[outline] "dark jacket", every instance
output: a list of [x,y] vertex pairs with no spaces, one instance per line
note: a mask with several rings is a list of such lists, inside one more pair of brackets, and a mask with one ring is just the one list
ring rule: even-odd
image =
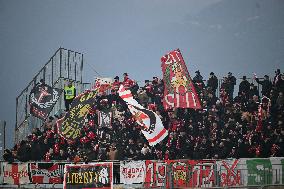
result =
[[207,87],[209,87],[213,90],[211,91],[216,91],[216,90],[218,86],[218,80],[216,76],[214,74],[212,77],[211,76],[207,82]]
[[246,80],[244,80],[240,83],[239,88],[239,92],[245,92],[245,94],[248,94],[250,89],[250,83]]
[[272,85],[271,81],[267,80],[259,81],[258,77],[257,79],[256,77],[256,82],[261,85],[262,85],[262,95],[269,97],[271,89],[272,89]]

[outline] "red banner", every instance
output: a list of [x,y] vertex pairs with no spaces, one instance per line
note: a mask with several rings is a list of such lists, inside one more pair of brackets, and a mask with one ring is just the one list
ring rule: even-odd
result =
[[239,162],[238,158],[233,160],[223,160],[218,162],[217,165],[217,169],[219,170],[220,178],[220,185],[221,187],[230,186],[241,186],[241,169],[240,171],[237,167]]
[[[45,183],[60,183],[64,182],[62,180],[61,170],[59,164],[55,163],[31,163],[30,165],[30,169],[32,181],[32,183],[44,184]],[[62,164],[61,166],[63,166]]]
[[15,163],[11,164],[4,162],[3,167],[3,171],[4,183],[17,185],[22,184],[24,184],[29,183],[28,166],[28,164],[26,163]]
[[163,74],[164,84],[165,86],[163,103],[165,109],[176,108],[186,108],[201,109],[201,104],[192,81],[180,51],[179,49],[172,51],[161,58],[161,65]]
[[178,160],[158,161],[154,161],[146,160],[146,167],[145,184],[144,182],[146,188],[153,188],[157,187],[166,186],[166,188],[191,187],[212,187],[216,184],[214,168],[215,162],[214,160],[203,160],[199,161],[191,160]]

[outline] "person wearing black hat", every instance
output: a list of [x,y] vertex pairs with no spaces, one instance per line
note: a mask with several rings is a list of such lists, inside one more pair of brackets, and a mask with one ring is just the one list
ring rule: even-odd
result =
[[218,85],[218,78],[213,74],[215,73],[211,72],[209,78],[207,82],[207,88],[210,88],[214,96],[216,96],[216,92]]
[[269,77],[270,76],[266,75],[264,76],[264,80],[260,81],[259,78],[256,77],[255,79],[258,84],[262,85],[262,90],[261,92],[263,96],[270,97],[270,92],[272,88],[272,83],[269,79]]
[[277,92],[284,92],[284,80],[283,76],[280,71],[280,69],[277,69],[275,72],[276,75],[275,75],[273,83],[274,87]]
[[196,86],[196,88],[198,92],[202,90],[204,87],[205,86],[203,80],[203,75],[202,77],[199,70],[198,70],[195,72],[196,74],[192,80],[193,82]]
[[246,76],[243,76],[242,80],[243,79],[239,85],[239,93],[240,93],[244,92],[247,97],[248,97],[248,96],[250,89],[250,83],[246,80]]
[[117,75],[114,79],[114,81],[112,85],[112,89],[116,91],[118,91],[119,87],[120,87],[121,83],[119,80],[119,78]]
[[204,82],[202,81],[203,79],[203,75],[202,77],[199,70],[198,70],[195,72],[196,74],[193,79],[194,82]]
[[231,100],[233,99],[234,87],[236,84],[236,79],[232,74],[230,71],[228,74],[227,80],[228,88],[229,99]]

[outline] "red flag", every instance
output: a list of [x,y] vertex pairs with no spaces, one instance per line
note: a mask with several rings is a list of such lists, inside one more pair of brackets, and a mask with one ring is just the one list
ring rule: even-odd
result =
[[163,75],[165,88],[164,93],[164,97],[163,104],[165,109],[176,108],[186,108],[201,109],[201,104],[190,76],[180,51],[179,49],[172,51],[161,58]]

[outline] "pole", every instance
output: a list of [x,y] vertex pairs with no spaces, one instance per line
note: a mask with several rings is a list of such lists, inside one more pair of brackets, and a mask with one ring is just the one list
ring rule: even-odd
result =
[[59,73],[61,79],[62,76],[62,70],[61,72],[62,66],[62,48],[60,48],[60,66],[59,70],[60,74]]
[[82,53],[81,58],[82,56],[81,61],[80,73],[81,75],[81,82],[82,84],[82,79],[83,65],[83,58],[84,58]]
[[52,60],[54,60],[52,56],[51,63],[51,70],[52,68],[51,73],[52,71],[51,76],[51,86],[55,85],[53,83],[53,76],[54,78],[53,74],[54,68],[53,69],[54,63],[54,61]]
[[70,79],[69,77],[69,73],[70,61],[70,52],[68,49],[68,53],[67,66],[67,78]]

